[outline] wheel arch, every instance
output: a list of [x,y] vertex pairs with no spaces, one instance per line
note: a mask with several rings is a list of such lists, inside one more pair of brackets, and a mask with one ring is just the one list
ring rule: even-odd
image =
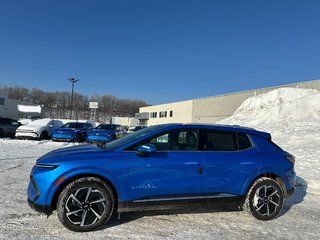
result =
[[286,195],[286,193],[285,189],[286,189],[285,185],[283,181],[279,175],[272,171],[265,171],[267,172],[261,173],[250,181],[248,181],[246,185],[244,187],[242,191],[242,195],[246,195],[252,186],[255,182],[257,180],[260,178],[265,177],[272,179],[278,182],[282,190],[284,195]]
[[77,174],[70,177],[67,180],[63,181],[55,191],[52,198],[51,199],[51,204],[50,204],[52,211],[56,209],[57,205],[57,202],[60,194],[66,186],[75,180],[80,178],[87,177],[94,177],[98,178],[108,185],[112,190],[115,200],[115,209],[117,209],[118,205],[119,198],[119,194],[114,184],[106,177],[99,174],[93,173],[84,173],[82,174]]

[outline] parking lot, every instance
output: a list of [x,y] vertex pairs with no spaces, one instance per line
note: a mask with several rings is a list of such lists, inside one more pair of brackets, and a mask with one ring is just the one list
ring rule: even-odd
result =
[[298,180],[298,187],[294,196],[286,200],[282,215],[275,220],[267,222],[258,221],[245,212],[218,207],[214,209],[191,209],[180,211],[165,211],[129,213],[122,214],[120,220],[116,219],[102,230],[88,233],[74,233],[64,228],[59,221],[55,212],[49,218],[34,211],[27,204],[26,188],[28,184],[30,170],[39,156],[53,149],[74,145],[74,143],[59,143],[48,141],[40,141],[0,139],[0,172],[1,176],[0,193],[0,219],[2,223],[0,229],[0,239],[16,238],[21,239],[100,239],[104,238],[113,239],[241,239],[256,239],[260,238],[277,239],[319,239],[320,233],[318,226],[320,219],[320,209],[319,192],[314,188],[308,189],[308,184],[302,173],[301,169],[309,175],[307,171],[312,171],[312,168],[303,166],[301,162],[297,164]]

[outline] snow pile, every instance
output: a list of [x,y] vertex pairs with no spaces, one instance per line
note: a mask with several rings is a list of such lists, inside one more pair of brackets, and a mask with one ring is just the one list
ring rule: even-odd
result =
[[302,122],[312,120],[320,121],[320,95],[319,91],[310,89],[282,88],[267,93],[252,97],[244,101],[231,118],[223,120],[224,123],[248,123],[258,126],[261,124],[266,125],[264,124],[272,125],[279,122]]
[[260,130],[270,132],[272,136],[273,141],[283,148],[296,156],[296,167],[297,175],[301,178],[298,178],[298,184],[304,180],[308,188],[307,192],[318,195],[320,191],[320,107],[320,92],[316,90],[291,88],[283,88],[252,97],[244,101],[234,114],[230,117],[219,122],[225,124],[233,124],[250,127]]

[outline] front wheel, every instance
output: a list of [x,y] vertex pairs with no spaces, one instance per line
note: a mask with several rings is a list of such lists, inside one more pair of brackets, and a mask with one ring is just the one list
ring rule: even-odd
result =
[[273,219],[277,217],[281,211],[283,206],[284,197],[282,189],[278,182],[272,179],[264,177],[255,181],[252,186],[248,192],[247,196],[245,201],[244,208],[252,214],[256,219],[265,221]]
[[100,179],[93,177],[85,177],[76,180],[67,185],[60,195],[58,200],[57,211],[59,220],[64,226],[70,230],[78,232],[83,232],[95,230],[99,228],[109,220],[114,210],[114,197],[111,188]]

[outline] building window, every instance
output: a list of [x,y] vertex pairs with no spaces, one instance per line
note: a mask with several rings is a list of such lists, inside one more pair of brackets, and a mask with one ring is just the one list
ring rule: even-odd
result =
[[170,113],[170,117],[173,117],[173,111],[171,109]]
[[160,113],[159,111],[159,116],[160,118],[164,118],[167,117],[167,111],[161,111]]
[[153,118],[157,118],[157,112],[151,112],[151,116],[149,117]]
[[0,105],[4,105],[5,103],[5,98],[0,98]]

